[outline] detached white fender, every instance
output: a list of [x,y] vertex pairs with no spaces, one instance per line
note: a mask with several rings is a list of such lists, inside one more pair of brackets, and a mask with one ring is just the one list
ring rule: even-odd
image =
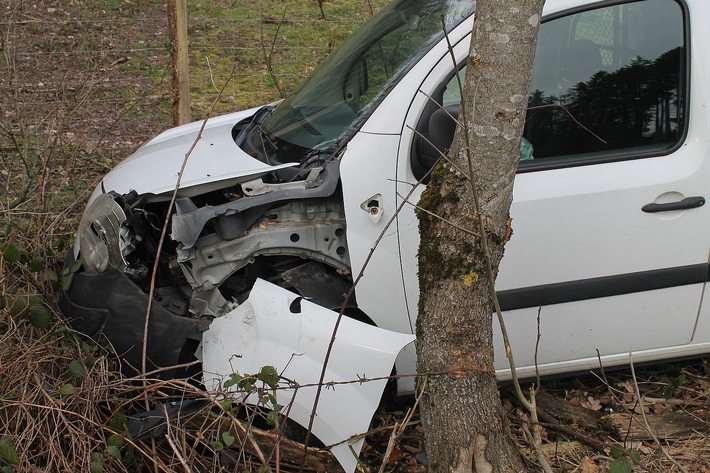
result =
[[[202,338],[203,382],[209,391],[223,391],[222,384],[232,373],[247,374],[257,373],[265,366],[274,366],[280,375],[301,385],[318,383],[325,356],[338,314],[306,300],[301,300],[301,313],[292,313],[290,307],[298,295],[258,278],[247,300],[231,312],[214,320]],[[330,449],[347,473],[355,471],[357,462],[346,441],[353,436],[367,431],[386,384],[386,380],[328,386],[326,383],[389,376],[399,351],[414,340],[414,336],[385,330],[344,317],[339,327],[329,361],[312,431],[326,445],[337,444]],[[308,426],[317,387],[309,387],[280,389],[277,393],[278,403],[284,405],[289,417],[303,426]],[[363,440],[353,443],[353,449],[359,455]]]

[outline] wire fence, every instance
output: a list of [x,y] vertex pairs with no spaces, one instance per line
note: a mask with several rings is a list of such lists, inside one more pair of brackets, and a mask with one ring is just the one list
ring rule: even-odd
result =
[[[19,148],[36,149],[53,140],[81,155],[91,156],[81,166],[101,173],[143,142],[170,126],[171,70],[166,10],[161,0],[73,0],[69,2],[7,0],[0,4],[0,156],[7,167]],[[189,0],[188,5],[188,24],[192,118],[196,120],[205,116],[213,102],[217,101],[216,114],[257,106],[277,100],[306,76],[329,51],[385,2],[372,0],[239,0],[227,1]],[[218,98],[218,90],[226,83],[225,93]]]

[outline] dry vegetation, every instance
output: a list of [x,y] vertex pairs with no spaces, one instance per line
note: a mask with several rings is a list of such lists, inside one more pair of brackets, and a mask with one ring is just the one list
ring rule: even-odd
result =
[[[109,347],[97,345],[73,332],[61,319],[56,308],[56,292],[69,276],[60,265],[85,201],[98,178],[139,143],[169,125],[167,63],[163,5],[158,2],[91,1],[53,2],[10,0],[0,4],[0,274],[0,471],[265,471],[296,471],[302,449],[280,435],[281,429],[264,430],[263,412],[247,409],[235,401],[207,398],[192,380],[127,379],[119,374]],[[642,368],[635,375],[626,371],[543,382],[548,394],[539,396],[545,439],[544,452],[556,470],[589,473],[610,471],[710,472],[710,366],[697,361]],[[240,99],[245,82],[232,89],[223,107],[242,108],[277,97],[263,64],[262,43],[280,21],[293,23],[284,40],[297,45],[294,32],[312,24],[323,31],[321,49],[305,50],[305,59],[294,59],[288,64],[304,73],[353,25],[320,24],[321,16],[348,15],[343,3],[367,13],[369,2],[359,0],[315,2],[293,2],[294,21],[280,10],[266,17],[256,12],[250,21],[257,26],[254,45],[239,37],[239,46],[255,50],[252,62],[241,64],[261,85],[260,94]],[[416,414],[408,415],[414,399],[389,401],[376,416],[362,456],[365,466],[373,471],[421,472],[422,432]],[[504,386],[502,391],[515,434],[533,470],[538,468],[525,440],[526,418]],[[201,45],[220,37],[222,18],[202,17],[191,29],[192,40]],[[336,467],[327,452],[314,450],[307,459],[308,470],[333,471]],[[193,3],[202,15],[245,2],[215,2],[215,10]],[[207,90],[219,69],[200,68]],[[255,379],[253,389],[273,381]],[[153,427],[141,436],[137,432],[140,425]],[[287,78],[282,84],[287,89],[293,85]],[[176,413],[179,402],[187,408]],[[298,76],[292,70],[282,77]]]

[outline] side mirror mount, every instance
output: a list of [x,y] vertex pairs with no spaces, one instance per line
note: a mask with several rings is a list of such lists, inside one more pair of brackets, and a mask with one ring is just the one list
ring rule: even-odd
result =
[[360,97],[369,89],[367,61],[364,56],[353,63],[348,71],[344,86],[343,95],[343,101],[347,104],[357,113],[360,109]]
[[[422,179],[440,159],[441,155],[447,152],[451,146],[453,139],[460,111],[460,105],[456,104],[443,107],[438,107],[429,117],[426,126],[420,131],[415,140],[414,147],[412,151],[411,162],[413,173],[417,179]],[[423,181],[428,183],[428,178]]]

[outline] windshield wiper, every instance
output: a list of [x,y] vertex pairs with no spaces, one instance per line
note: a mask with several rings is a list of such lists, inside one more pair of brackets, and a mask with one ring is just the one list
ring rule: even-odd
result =
[[[235,143],[238,147],[243,148],[246,138],[256,125],[261,129],[263,124],[270,115],[274,108],[273,106],[264,106],[255,112],[251,117],[236,124],[234,130],[237,133],[232,135]],[[250,121],[245,124],[248,119]]]

